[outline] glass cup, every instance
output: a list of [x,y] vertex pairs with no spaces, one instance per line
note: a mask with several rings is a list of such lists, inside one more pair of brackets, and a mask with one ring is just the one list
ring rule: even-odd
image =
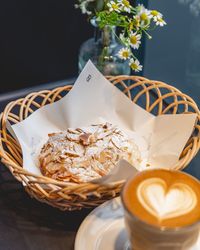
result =
[[151,225],[142,220],[127,209],[125,198],[124,200],[124,194],[127,190],[126,188],[129,184],[135,177],[132,177],[125,185],[122,191],[121,197],[123,206],[124,207],[125,225],[127,230],[130,243],[130,249],[137,250],[185,250],[189,249],[194,246],[198,239],[199,235],[200,226],[200,222],[198,221],[192,225],[175,228],[158,227],[153,225]]

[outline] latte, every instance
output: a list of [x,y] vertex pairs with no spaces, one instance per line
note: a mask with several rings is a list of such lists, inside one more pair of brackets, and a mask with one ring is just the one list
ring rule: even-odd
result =
[[155,226],[171,228],[181,227],[190,225],[200,220],[200,183],[194,178],[189,175],[182,172],[176,171],[163,170],[159,169],[160,170],[150,170],[139,173],[136,177],[127,184],[124,189],[124,202],[128,210],[136,216],[141,218],[145,222]]
[[128,181],[125,186],[122,193],[122,202],[124,207],[125,223],[128,233],[132,249],[137,250],[189,250],[196,242],[199,236],[200,222],[200,182],[191,176],[182,172],[169,170],[155,169],[141,172]]

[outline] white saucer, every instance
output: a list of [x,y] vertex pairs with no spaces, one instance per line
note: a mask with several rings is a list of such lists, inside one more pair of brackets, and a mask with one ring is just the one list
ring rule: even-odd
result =
[[[93,210],[85,219],[81,225],[78,231],[75,242],[75,250],[129,250],[127,235],[125,229],[123,214],[123,210],[120,197],[113,199],[104,203],[100,206]],[[190,250],[200,250],[200,237],[197,244]]]

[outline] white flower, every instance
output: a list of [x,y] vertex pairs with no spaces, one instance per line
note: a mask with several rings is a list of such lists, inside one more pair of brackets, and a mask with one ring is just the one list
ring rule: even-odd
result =
[[135,60],[132,58],[131,57],[129,64],[129,65],[133,71],[134,70],[136,72],[138,72],[142,70],[143,66],[139,64],[141,63],[136,59]]
[[131,7],[133,6],[131,6],[129,1],[127,0],[118,0],[118,2],[123,11],[130,13],[131,11]]
[[156,22],[157,27],[158,26],[162,26],[166,25],[166,23],[162,18],[158,18]]
[[156,22],[158,19],[162,18],[163,15],[159,12],[156,10],[151,10],[150,13],[150,17],[154,19],[153,20]]
[[86,14],[90,15],[93,13],[87,9],[88,5],[88,3],[94,1],[92,0],[84,0],[84,1],[79,4],[80,5],[76,4],[75,7],[76,8],[80,8],[80,9],[82,13],[82,14]]
[[131,47],[135,49],[138,49],[141,43],[141,35],[136,32],[135,33],[131,32],[129,38],[129,42]]
[[139,19],[140,20],[140,24],[143,26],[147,25],[148,24],[149,24],[151,17],[150,11],[143,6],[145,5],[139,5],[138,4],[137,9],[136,19]]
[[137,8],[136,6],[137,10],[137,14],[140,15],[143,13],[148,13],[149,16],[150,12],[149,10],[145,8],[143,4],[138,4]]
[[124,60],[127,60],[130,56],[130,50],[127,48],[123,48],[121,49],[120,49],[118,53],[118,57]]
[[113,11],[120,12],[121,10],[120,5],[114,1],[109,1],[111,2],[107,3],[108,8],[109,6],[109,10],[110,12]]

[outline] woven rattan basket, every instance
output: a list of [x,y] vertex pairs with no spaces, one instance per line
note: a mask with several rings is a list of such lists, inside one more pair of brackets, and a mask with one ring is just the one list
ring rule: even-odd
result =
[[[14,138],[10,135],[6,127],[6,121],[9,120],[11,124],[18,123],[26,118],[37,109],[49,103],[52,103],[60,99],[69,92],[72,87],[71,85],[60,87],[53,90],[46,90],[30,94],[25,97],[9,103],[0,117],[1,121],[0,154],[2,162],[6,165],[15,178],[23,184],[26,191],[33,197],[40,201],[63,210],[73,210],[80,209],[84,207],[91,207],[96,206],[109,199],[118,195],[123,184],[123,181],[104,186],[90,183],[80,184],[60,182],[47,177],[37,176],[26,171],[22,167],[22,160],[21,148]],[[184,149],[176,166],[173,167],[176,169],[184,169],[198,152],[200,145],[200,112],[196,104],[192,99],[175,88],[162,82],[156,81],[152,81],[142,77],[132,76],[118,76],[116,77],[108,77],[108,79],[129,97],[133,102],[137,103],[148,111],[156,115],[164,114],[191,113],[196,113],[198,116],[197,122],[192,135]]]

